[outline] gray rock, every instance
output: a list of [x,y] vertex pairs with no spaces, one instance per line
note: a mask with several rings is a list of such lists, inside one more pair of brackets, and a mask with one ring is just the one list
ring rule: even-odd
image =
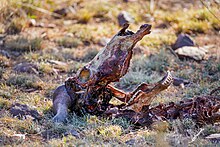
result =
[[1,50],[0,48],[0,54],[8,58],[11,58],[11,55],[9,54],[10,53],[4,50]]
[[175,50],[182,47],[187,46],[195,46],[195,43],[194,42],[189,35],[185,34],[181,33],[183,34],[179,34],[177,40],[176,41],[172,46],[173,49]]
[[130,15],[132,14],[127,13],[129,12],[123,11],[118,15],[118,20],[119,26],[122,26],[126,23],[134,23],[134,18]]
[[178,86],[182,88],[186,87],[184,86],[190,84],[190,81],[187,80],[182,78],[173,77],[173,84],[174,86]]
[[128,145],[133,146],[135,143],[135,139],[132,139],[128,140],[125,142],[127,146]]
[[175,52],[179,57],[181,59],[186,58],[191,59],[195,59],[193,60],[199,61],[204,60],[208,51],[205,49],[200,47],[184,46],[184,47],[176,49]]
[[24,118],[29,118],[31,117],[33,119],[40,119],[41,116],[40,115],[37,111],[30,108],[26,105],[21,104],[17,103],[16,103],[12,105],[10,109],[10,113],[15,117],[18,117],[19,119]]
[[71,135],[77,138],[80,138],[80,134],[74,129],[70,129],[72,130],[68,130],[68,131],[64,133],[64,136]]
[[15,65],[13,69],[18,72],[24,72],[38,74],[38,70],[37,72],[38,68],[37,65],[36,65],[32,63],[20,63],[16,65]]

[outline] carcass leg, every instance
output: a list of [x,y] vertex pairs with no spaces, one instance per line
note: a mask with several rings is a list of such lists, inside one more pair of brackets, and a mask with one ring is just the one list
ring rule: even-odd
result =
[[67,117],[68,113],[68,107],[69,109],[72,103],[72,101],[66,90],[65,86],[63,85],[59,86],[54,92],[53,97],[53,110],[56,115],[53,117],[53,121],[56,122],[64,122]]
[[114,96],[118,99],[126,103],[126,104],[125,108],[128,109],[134,110],[135,112],[139,112],[141,111],[143,106],[145,106],[150,105],[150,104],[155,96],[162,91],[168,88],[169,86],[172,82],[172,77],[169,71],[168,71],[164,78],[155,84],[149,84],[143,83],[136,88],[133,92],[127,93],[124,92],[112,86],[108,85],[108,88],[112,91],[113,95]]

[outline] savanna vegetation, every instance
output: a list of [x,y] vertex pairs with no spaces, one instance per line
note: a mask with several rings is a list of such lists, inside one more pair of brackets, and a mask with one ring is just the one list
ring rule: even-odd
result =
[[[131,66],[128,73],[115,85],[124,90],[131,90],[137,85],[143,82],[152,83],[159,80],[167,70],[171,70],[173,76],[189,80],[190,84],[184,87],[171,86],[156,97],[152,104],[156,105],[161,102],[177,101],[201,95],[209,95],[212,90],[220,86],[220,2],[216,0],[207,1],[203,0],[162,0],[82,0],[0,0],[0,146],[102,146],[199,146],[220,146],[219,139],[207,139],[206,137],[214,133],[220,133],[220,123],[208,124],[198,128],[192,119],[160,121],[149,127],[143,127],[137,128],[128,121],[122,118],[112,119],[106,119],[88,115],[81,117],[71,114],[65,124],[58,124],[51,121],[53,114],[51,97],[54,89],[72,75],[80,68],[92,59],[107,42],[120,28],[117,17],[121,11],[126,11],[134,18],[130,26],[130,30],[137,30],[141,24],[147,23],[152,24],[152,33],[144,38],[135,47]],[[197,45],[203,47],[209,51],[203,61],[198,61],[187,59],[180,60],[171,48],[180,33],[188,33]],[[40,115],[39,120],[32,117],[14,117],[9,111],[15,103],[23,104],[37,111]],[[113,99],[112,103],[120,103]]]

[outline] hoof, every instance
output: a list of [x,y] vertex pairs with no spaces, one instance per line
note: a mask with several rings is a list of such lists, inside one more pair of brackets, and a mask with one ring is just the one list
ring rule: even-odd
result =
[[61,123],[65,122],[67,117],[65,116],[59,115],[55,115],[52,120],[53,122],[57,123]]

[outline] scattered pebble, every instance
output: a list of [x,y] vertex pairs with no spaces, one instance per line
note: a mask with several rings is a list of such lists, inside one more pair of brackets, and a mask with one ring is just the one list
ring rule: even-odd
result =
[[182,47],[187,46],[195,46],[195,43],[194,42],[188,34],[182,34],[184,33],[180,34],[179,33],[177,40],[176,41],[172,46],[173,49],[175,50]]
[[20,118],[18,119],[26,118],[24,119],[29,118],[30,118],[34,120],[36,119],[40,119],[41,116],[40,115],[37,111],[32,109],[28,106],[23,104],[17,103],[16,103],[12,105],[10,109],[10,113],[15,117]]
[[25,63],[27,62],[23,63],[20,63],[16,65],[15,65],[13,69],[18,72],[24,72],[29,73],[38,74],[38,66],[36,64],[30,63]]
[[176,49],[175,52],[179,57],[181,59],[187,58],[189,59],[193,59],[197,61],[200,61],[205,59],[208,51],[205,49],[201,47],[200,47],[184,46],[184,47]]

